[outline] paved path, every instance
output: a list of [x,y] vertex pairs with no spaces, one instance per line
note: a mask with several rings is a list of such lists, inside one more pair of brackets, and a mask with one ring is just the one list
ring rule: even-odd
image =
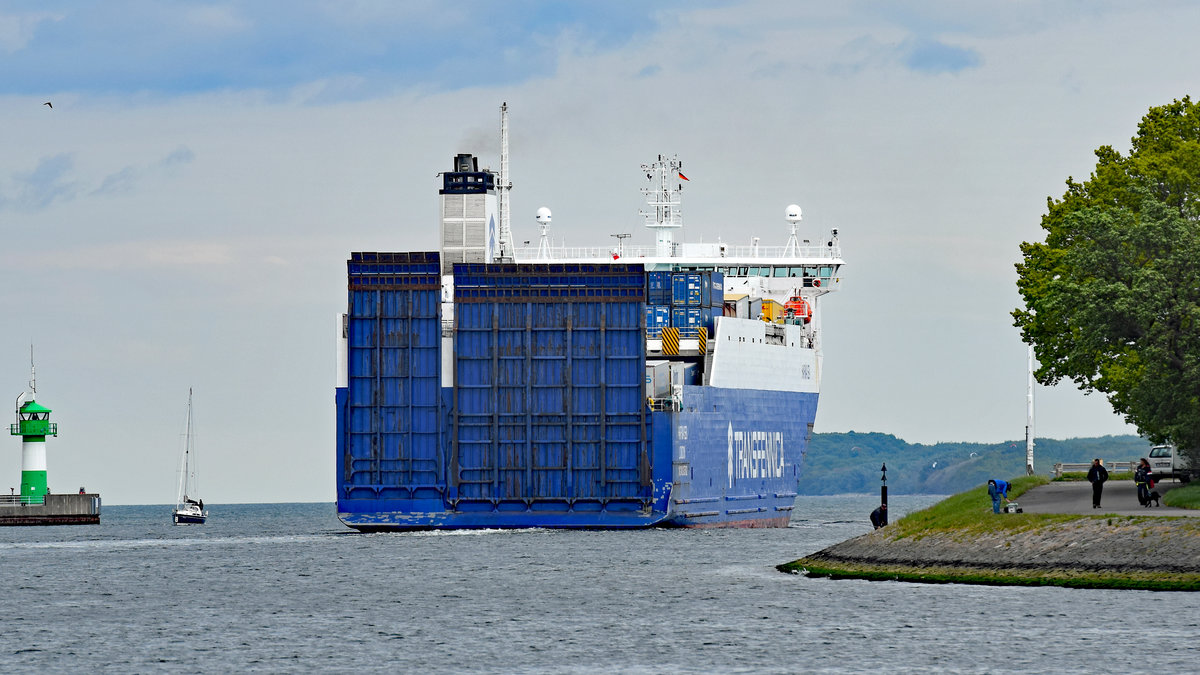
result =
[[[1160,507],[1143,507],[1138,504],[1135,485],[1132,480],[1111,479],[1105,483],[1100,509],[1092,509],[1091,504],[1091,484],[1085,481],[1060,481],[1037,487],[1022,494],[1017,500],[1023,512],[1098,515],[1106,514],[1127,515],[1181,516],[1200,517],[1200,510],[1169,507],[1164,505]],[[1172,480],[1157,482],[1154,489],[1161,495],[1183,484]]]

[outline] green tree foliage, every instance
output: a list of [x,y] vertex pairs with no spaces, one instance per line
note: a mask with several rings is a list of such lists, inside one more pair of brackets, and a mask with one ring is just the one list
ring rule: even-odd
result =
[[1153,442],[1170,442],[1185,448],[1200,449],[1200,183],[1200,106],[1187,98],[1150,109],[1141,122],[1127,157],[1107,145],[1095,151],[1098,161],[1089,181],[1080,184],[1068,177],[1066,192],[1060,200],[1048,199],[1048,213],[1041,219],[1046,241],[1021,244],[1023,261],[1017,264],[1017,285],[1026,306],[1012,313],[1024,341],[1032,345],[1040,365],[1035,378],[1044,385],[1053,385],[1066,378],[1085,391],[1105,393],[1114,409]]

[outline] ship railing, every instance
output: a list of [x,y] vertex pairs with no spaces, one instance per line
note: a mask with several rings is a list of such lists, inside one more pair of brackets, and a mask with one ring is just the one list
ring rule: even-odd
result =
[[[677,326],[678,333],[678,337],[682,339],[699,339],[701,330],[704,329],[706,339],[709,335],[710,330],[702,326]],[[657,340],[662,338],[662,331],[669,326],[647,326],[646,331],[647,338]]]
[[[835,260],[842,258],[839,244],[803,245],[798,247],[716,244],[712,245],[676,243],[670,257],[705,259],[783,259],[787,260],[802,259]],[[655,246],[628,245],[619,249],[612,247],[584,247],[550,246],[547,255],[543,256],[537,247],[519,247],[514,249],[514,259],[523,263],[535,263],[544,260],[548,262],[566,260],[635,260],[641,258],[662,258]]]
[[11,506],[36,505],[43,505],[45,500],[44,496],[36,495],[9,495],[7,496],[0,496],[0,507]]
[[659,398],[651,397],[647,398],[648,410],[655,412],[676,412],[682,410],[682,402],[680,398],[673,396]]

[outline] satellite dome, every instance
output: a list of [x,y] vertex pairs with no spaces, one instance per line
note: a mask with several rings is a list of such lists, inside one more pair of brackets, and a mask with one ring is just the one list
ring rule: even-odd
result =
[[800,207],[794,203],[786,207],[785,214],[785,219],[789,222],[794,223],[800,221],[802,218],[802,212]]
[[539,207],[536,212],[536,221],[541,224],[547,224],[551,222],[552,213],[550,209],[546,207]]

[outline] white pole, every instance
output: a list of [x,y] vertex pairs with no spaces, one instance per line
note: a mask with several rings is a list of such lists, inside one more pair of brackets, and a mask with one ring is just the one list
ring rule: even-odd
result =
[[497,190],[499,201],[499,258],[507,262],[513,262],[513,244],[510,217],[510,192],[512,185],[509,175],[509,156],[507,103],[503,102],[500,110],[501,116],[501,149],[499,179]]
[[1027,404],[1026,449],[1027,456],[1026,463],[1027,475],[1034,475],[1033,463],[1034,451],[1034,370],[1033,366],[1034,354],[1032,344],[1028,349],[1028,381]]

